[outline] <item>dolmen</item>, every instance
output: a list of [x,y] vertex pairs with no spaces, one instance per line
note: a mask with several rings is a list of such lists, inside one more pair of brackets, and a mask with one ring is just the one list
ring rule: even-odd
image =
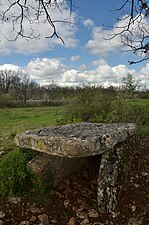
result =
[[72,124],[57,126],[53,126],[34,130],[30,130],[20,134],[16,135],[15,140],[16,145],[22,148],[26,148],[35,150],[42,153],[36,158],[29,162],[30,168],[35,172],[46,177],[50,170],[53,175],[53,186],[56,186],[66,178],[70,176],[72,172],[77,170],[91,158],[97,158],[98,167],[97,192],[97,196],[98,204],[101,210],[112,211],[115,209],[119,194],[122,189],[125,180],[129,171],[134,153],[137,151],[137,130],[135,125],[130,123],[128,124],[120,124],[116,123],[112,124],[98,123],[91,123],[85,122],[83,123]]

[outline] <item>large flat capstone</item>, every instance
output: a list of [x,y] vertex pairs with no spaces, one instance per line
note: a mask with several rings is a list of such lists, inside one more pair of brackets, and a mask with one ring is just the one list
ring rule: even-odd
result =
[[112,150],[117,144],[126,141],[130,137],[136,134],[136,128],[134,124],[113,124],[89,123],[85,122],[85,123],[72,124],[60,126],[55,126],[38,129],[34,130],[30,130],[23,133],[19,134],[15,137],[15,142],[17,146],[22,147],[28,148],[47,153],[51,155],[55,155],[65,157],[83,157],[96,155],[102,154],[108,150]]
[[80,168],[83,165],[88,163],[90,172],[93,168],[93,165],[97,164],[97,196],[98,204],[101,210],[112,211],[115,209],[119,195],[122,189],[123,184],[126,178],[131,165],[131,162],[134,154],[137,150],[138,143],[137,136],[137,131],[134,124],[111,124],[89,123],[85,122],[85,123],[72,124],[60,126],[56,126],[27,131],[21,134],[18,134],[15,138],[15,142],[18,146],[33,149],[39,151],[39,155],[28,163],[28,165],[32,171],[36,173],[46,180],[48,174],[52,172],[53,178],[53,186],[56,187],[74,172]]

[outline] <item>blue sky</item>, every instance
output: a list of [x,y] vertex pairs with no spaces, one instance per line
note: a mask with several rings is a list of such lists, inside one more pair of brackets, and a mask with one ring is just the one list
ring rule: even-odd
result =
[[[11,23],[8,21],[5,25],[1,24],[0,40],[0,69],[24,70],[27,75],[41,84],[48,84],[53,81],[57,82],[60,85],[76,85],[84,83],[103,84],[108,84],[108,85],[121,82],[122,78],[128,73],[134,74],[138,80],[142,81],[144,84],[149,85],[149,64],[146,62],[130,66],[127,61],[135,59],[135,55],[122,52],[120,45],[120,36],[110,41],[105,40],[106,36],[112,33],[113,29],[107,26],[116,24],[116,18],[119,16],[113,11],[114,7],[118,7],[122,1],[112,0],[113,1],[105,0],[104,1],[98,0],[87,1],[85,0],[74,0],[74,13],[71,18],[71,21],[76,25],[61,24],[63,23],[57,24],[57,28],[58,34],[66,41],[64,46],[61,41],[55,38],[51,39],[45,39],[44,35],[51,32],[51,28],[46,24],[40,24],[40,26],[34,26],[34,30],[36,34],[40,33],[40,39],[28,41],[22,38],[18,38],[17,42],[11,42],[4,38],[2,34],[11,38],[13,34],[12,30]],[[62,13],[57,10],[52,11],[53,18],[59,18],[64,19],[68,18],[69,12],[66,8]],[[27,23],[25,24],[26,30],[28,29]],[[6,4],[6,0],[1,1]]]

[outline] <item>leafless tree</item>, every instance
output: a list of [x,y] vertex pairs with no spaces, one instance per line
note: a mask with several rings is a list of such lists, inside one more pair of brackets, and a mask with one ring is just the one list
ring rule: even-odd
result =
[[135,64],[149,59],[149,1],[145,0],[125,0],[123,4],[118,8],[116,10],[117,13],[121,13],[121,17],[119,14],[118,24],[122,24],[123,25],[118,25],[114,27],[115,33],[109,38],[115,38],[118,34],[119,36],[120,34],[122,43],[125,48],[125,51],[132,51],[135,55],[139,56],[139,59],[135,61],[128,61],[130,65],[131,64]]
[[17,99],[18,98],[22,103],[26,104],[28,98],[32,99],[31,98],[34,93],[34,90],[37,89],[38,85],[35,81],[32,81],[28,75],[21,73],[19,75],[14,78],[16,78],[13,85],[14,89],[14,93]]
[[1,70],[0,73],[0,93],[7,94],[9,91],[10,87],[14,82],[16,76],[16,72],[11,70]]

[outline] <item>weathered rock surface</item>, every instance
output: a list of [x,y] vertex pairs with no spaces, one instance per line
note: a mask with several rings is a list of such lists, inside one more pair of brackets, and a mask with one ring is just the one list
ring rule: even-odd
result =
[[30,148],[38,151],[45,152],[49,154],[54,155],[66,157],[82,157],[94,155],[101,154],[106,151],[112,149],[117,143],[124,142],[128,138],[136,133],[136,128],[134,124],[111,124],[89,123],[84,123],[72,124],[60,126],[56,126],[34,130],[27,131],[21,134],[18,134],[15,138],[15,143],[20,147]]
[[135,136],[129,138],[124,142],[118,144],[110,151],[105,152],[102,156],[102,157],[99,169],[99,174],[97,182],[98,191],[97,192],[97,197],[100,208],[107,211],[112,211],[114,210],[117,203],[118,197],[122,189],[124,183],[127,177],[131,164],[131,162],[135,153],[137,150],[137,139]]
[[[18,146],[32,149],[43,152],[41,155],[29,162],[28,166],[35,172],[44,177],[52,170],[54,186],[58,185],[61,181],[87,162],[90,164],[90,168],[92,171],[92,166],[95,161],[98,167],[97,192],[97,198],[99,207],[103,210],[110,211],[114,210],[117,203],[119,193],[122,188],[122,185],[128,173],[133,155],[136,150],[136,128],[134,124],[110,124],[88,123],[80,123],[76,124],[72,124],[52,127],[29,131],[19,134],[15,138],[15,142]],[[76,216],[83,219],[87,219],[87,215],[78,212]]]
[[5,217],[5,213],[1,211],[0,212],[0,219]]

